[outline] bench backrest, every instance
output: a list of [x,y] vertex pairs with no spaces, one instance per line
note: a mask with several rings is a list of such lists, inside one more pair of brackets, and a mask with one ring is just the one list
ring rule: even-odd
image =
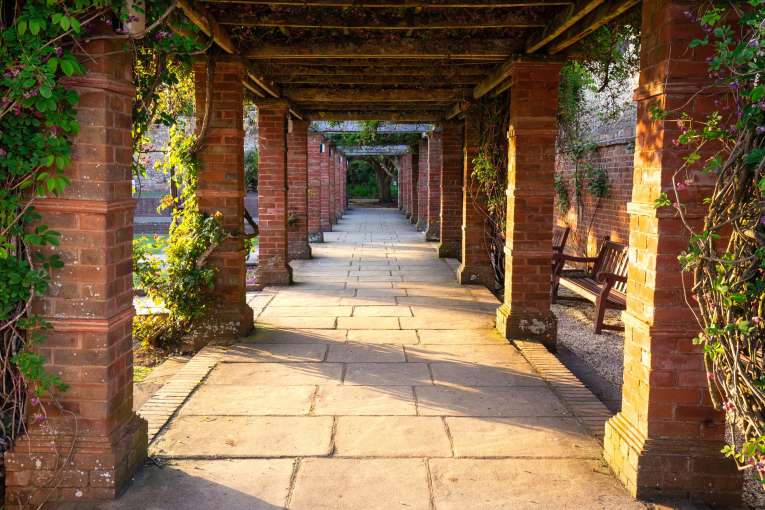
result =
[[[607,272],[626,277],[628,266],[628,247],[622,244],[610,241],[604,241],[601,247],[593,268],[592,274],[595,278],[599,272]],[[613,289],[622,293],[626,293],[626,282],[616,282]]]
[[562,228],[555,227],[553,230],[553,239],[552,246],[553,252],[562,254],[566,244],[570,231],[570,227]]

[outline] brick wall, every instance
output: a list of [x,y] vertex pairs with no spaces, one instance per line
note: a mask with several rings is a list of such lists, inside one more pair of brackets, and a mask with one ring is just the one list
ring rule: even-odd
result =
[[[627,213],[627,203],[631,200],[634,162],[634,127],[632,136],[600,143],[597,149],[584,158],[585,162],[605,170],[608,176],[610,192],[606,198],[599,199],[592,197],[587,188],[586,177],[583,181],[581,206],[576,203],[574,183],[575,165],[566,153],[558,153],[556,159],[556,175],[566,183],[571,206],[565,212],[561,210],[559,198],[556,193],[554,214],[556,226],[568,226],[572,229],[567,243],[566,252],[573,255],[595,255],[605,236],[616,242],[627,244],[629,235],[629,217]],[[583,177],[586,172],[583,167],[579,171]]]

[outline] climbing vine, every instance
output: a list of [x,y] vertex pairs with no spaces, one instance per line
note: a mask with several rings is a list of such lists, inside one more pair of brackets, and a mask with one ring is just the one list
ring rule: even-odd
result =
[[[765,1],[750,0],[724,9],[705,2],[696,12],[686,12],[687,16],[698,21],[705,35],[691,42],[690,49],[705,47],[710,49],[709,67],[710,87],[699,91],[698,95],[724,93],[717,110],[700,120],[684,112],[690,105],[675,111],[653,110],[655,122],[676,123],[681,134],[672,142],[687,149],[683,162],[674,174],[671,186],[656,201],[656,207],[670,207],[678,216],[690,235],[689,247],[678,257],[684,272],[693,276],[686,297],[702,330],[694,342],[702,346],[710,393],[715,406],[726,412],[733,437],[741,438],[724,447],[723,454],[736,460],[741,469],[752,469],[761,482],[765,483],[765,373],[762,368],[765,349],[765,175],[765,34]],[[701,222],[691,217],[690,199],[711,180],[715,184],[704,200],[704,216]]]

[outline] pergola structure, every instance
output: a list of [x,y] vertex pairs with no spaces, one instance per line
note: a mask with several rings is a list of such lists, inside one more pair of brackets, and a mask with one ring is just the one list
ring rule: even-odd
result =
[[[216,43],[195,66],[198,105],[203,104],[209,72],[213,89],[210,122],[201,156],[199,203],[205,211],[223,213],[225,227],[235,233],[243,227],[243,115],[244,93],[252,93],[258,102],[260,255],[257,278],[261,285],[290,285],[289,259],[310,256],[309,238],[317,242],[344,211],[345,156],[308,128],[310,120],[371,119],[435,123],[415,154],[404,154],[401,165],[402,209],[440,243],[439,256],[460,258],[459,278],[462,283],[487,283],[492,276],[483,243],[483,219],[466,198],[480,127],[476,106],[483,97],[508,91],[509,109],[505,303],[497,311],[497,329],[509,339],[536,340],[555,350],[556,321],[549,307],[558,78],[562,61],[575,54],[577,42],[600,26],[642,5],[641,74],[635,94],[638,110],[633,197],[628,207],[631,217],[622,411],[606,424],[604,457],[617,476],[636,497],[688,496],[724,504],[738,500],[741,481],[733,466],[721,456],[724,418],[711,407],[701,353],[690,343],[697,329],[683,298],[677,254],[686,241],[679,219],[652,206],[681,160],[681,149],[670,143],[680,128],[649,118],[652,106],[670,109],[692,103],[698,116],[714,108],[715,91],[701,92],[707,82],[705,54],[687,48],[699,28],[682,13],[695,3],[678,0],[231,0],[203,1],[178,0],[177,6]],[[130,261],[133,201],[130,191],[131,56],[119,42],[103,39],[86,43],[88,74],[71,82],[79,92],[82,130],[75,143],[75,161],[67,172],[72,182],[64,196],[39,200],[47,224],[63,232],[61,250],[69,262],[51,289],[64,289],[40,300],[39,308],[54,327],[42,349],[51,366],[70,386],[63,405],[78,418],[75,444],[69,415],[53,416],[43,425],[33,425],[5,458],[7,495],[31,502],[49,488],[57,499],[93,500],[116,497],[146,454],[146,424],[132,412],[131,320],[133,315]],[[254,322],[245,300],[245,251],[241,238],[233,237],[220,246],[209,260],[217,269],[218,308],[205,332],[211,338],[246,334]],[[64,477],[77,480],[77,497],[51,477],[60,451],[71,449]]]

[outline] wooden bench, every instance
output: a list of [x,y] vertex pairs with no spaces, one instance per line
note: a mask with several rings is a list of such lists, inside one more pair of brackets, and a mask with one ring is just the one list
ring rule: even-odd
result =
[[[553,256],[556,261],[553,271],[552,302],[556,302],[559,285],[562,285],[585,299],[594,303],[596,307],[595,333],[599,334],[604,329],[623,330],[623,327],[603,324],[605,309],[625,310],[626,306],[626,290],[628,259],[627,246],[609,241],[604,241],[596,257],[575,257],[561,253]],[[592,264],[591,269],[580,270],[563,268],[567,262],[576,262]]]
[[563,254],[564,249],[570,232],[570,227],[566,227],[565,229],[557,227],[553,229],[553,240],[552,244],[553,254]]

